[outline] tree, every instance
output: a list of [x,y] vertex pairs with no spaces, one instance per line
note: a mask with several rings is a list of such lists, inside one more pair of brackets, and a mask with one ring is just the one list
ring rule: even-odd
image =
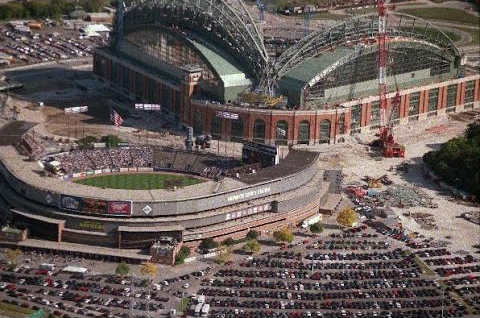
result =
[[250,230],[247,234],[247,236],[246,234],[247,239],[257,239],[259,235],[259,232],[258,232],[254,230]]
[[313,233],[319,233],[323,232],[323,228],[321,224],[319,223],[321,222],[319,222],[312,224],[310,227],[310,231]]
[[215,262],[218,264],[223,264],[229,260],[231,258],[232,254],[232,248],[229,246],[225,246],[224,244],[218,252],[218,254],[215,259]]
[[464,134],[464,137],[454,138],[444,143],[438,151],[433,151],[426,153],[423,157],[424,162],[433,172],[447,183],[455,187],[463,190],[475,196],[480,202],[480,169],[477,168],[480,166],[480,123],[478,121],[469,125]]
[[6,257],[11,263],[15,265],[17,264],[17,259],[24,253],[19,249],[15,249],[15,250],[8,248],[5,253]]
[[175,261],[175,264],[183,264],[186,258],[189,256],[191,252],[190,248],[186,246],[182,246],[178,253],[177,253]]
[[248,241],[242,248],[243,251],[251,253],[257,253],[261,250],[261,246],[259,242],[255,239],[252,239]]
[[105,143],[107,148],[113,148],[118,147],[119,143],[125,142],[117,136],[115,135],[110,134],[106,136],[101,137],[101,141]]
[[285,227],[273,233],[273,235],[274,239],[279,242],[286,242],[290,243],[292,242],[294,238],[293,235],[288,227]]
[[344,209],[344,210],[340,212],[338,217],[337,218],[337,222],[342,225],[345,226],[352,227],[355,222],[357,222],[357,217],[355,211],[351,209]]
[[141,268],[140,270],[141,274],[148,277],[153,280],[153,278],[155,278],[157,274],[158,269],[156,265],[150,262],[146,262],[141,264]]
[[116,273],[117,275],[124,276],[128,275],[130,268],[128,264],[124,262],[122,262],[118,264],[116,268]]
[[98,140],[96,137],[92,136],[85,136],[85,137],[78,140],[77,142],[80,148],[83,149],[88,148],[92,148],[94,143],[98,142]]
[[208,250],[216,248],[219,246],[218,242],[214,241],[212,238],[208,238],[203,240],[202,241],[199,246],[199,249],[204,250]]

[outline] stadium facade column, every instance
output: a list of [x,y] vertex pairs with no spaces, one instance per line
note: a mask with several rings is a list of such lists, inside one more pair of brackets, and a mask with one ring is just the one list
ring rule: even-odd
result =
[[462,105],[464,104],[465,96],[466,82],[464,81],[460,83],[459,83],[457,87],[457,101],[456,105]]
[[180,121],[191,126],[193,125],[193,120],[192,113],[193,115],[193,110],[191,106],[192,97],[194,90],[195,86],[198,84],[202,74],[203,69],[198,67],[189,67],[183,69],[184,73],[183,81],[180,88],[180,111],[179,118],[180,116]]
[[480,79],[476,79],[475,81],[474,90],[474,102],[476,102],[480,100]]

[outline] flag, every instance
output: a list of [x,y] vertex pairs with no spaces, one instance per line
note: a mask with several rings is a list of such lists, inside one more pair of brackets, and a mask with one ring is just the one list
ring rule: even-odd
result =
[[124,120],[122,118],[115,110],[111,110],[110,115],[110,120],[116,127],[121,126]]

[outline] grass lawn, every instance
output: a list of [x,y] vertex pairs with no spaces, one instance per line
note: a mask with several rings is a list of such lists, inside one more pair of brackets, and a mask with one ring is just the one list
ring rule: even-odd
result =
[[189,298],[182,298],[178,306],[177,310],[181,312],[185,312],[187,308],[189,302]]
[[[442,29],[442,30],[453,42],[457,42],[461,40],[461,36],[454,32],[447,30]],[[411,27],[401,27],[401,29],[405,31],[409,31],[411,30],[413,31],[419,33],[423,34],[425,28],[419,27],[414,27],[413,30],[412,29]],[[428,30],[427,28],[426,36],[435,38],[438,32],[434,29],[430,28]]]
[[5,315],[3,316],[10,317],[19,318],[26,317],[34,312],[34,310],[15,305],[3,302],[0,302],[0,315]]
[[449,21],[464,23],[469,24],[474,24],[478,25],[480,23],[478,17],[471,14],[463,10],[451,8],[413,8],[411,9],[402,9],[398,10],[398,12],[420,17],[424,19],[431,19]]
[[88,177],[89,178],[73,181],[76,183],[91,186],[104,188],[119,189],[142,190],[162,189],[169,188],[174,186],[181,187],[197,184],[203,182],[203,180],[188,176],[163,174],[159,173],[131,173],[127,174],[116,174]]
[[480,43],[480,29],[461,28],[457,27],[455,28],[468,33],[472,36],[472,41],[469,43],[467,44],[472,45],[479,45]]

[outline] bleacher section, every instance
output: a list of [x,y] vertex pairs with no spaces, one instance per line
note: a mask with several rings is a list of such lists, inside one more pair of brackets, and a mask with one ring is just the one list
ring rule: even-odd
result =
[[158,170],[193,173],[208,178],[214,178],[218,175],[234,177],[260,169],[256,166],[243,166],[238,160],[231,158],[218,157],[212,154],[181,151],[169,148],[149,147],[127,147],[125,148],[111,148],[97,149],[77,150],[67,153],[60,154],[55,158],[61,163],[61,167],[66,174],[84,172],[100,169],[117,168],[144,167],[154,168]]

